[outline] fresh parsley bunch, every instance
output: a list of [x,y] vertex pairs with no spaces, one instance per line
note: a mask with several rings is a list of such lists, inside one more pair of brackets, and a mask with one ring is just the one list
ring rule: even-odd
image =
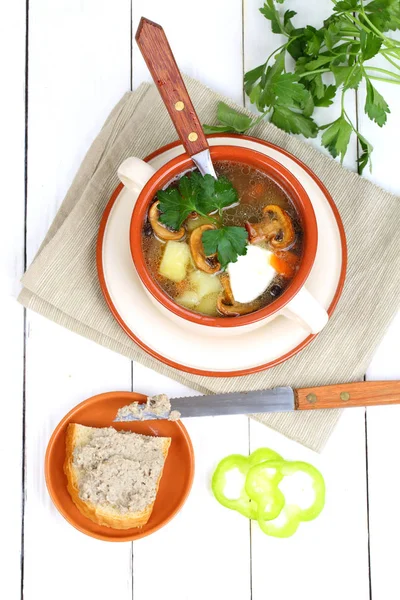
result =
[[239,255],[246,255],[248,235],[246,229],[242,227],[224,225],[222,220],[223,214],[223,209],[235,204],[238,200],[238,195],[236,190],[228,179],[224,177],[215,179],[210,175],[203,176],[196,172],[180,177],[177,187],[172,187],[157,192],[160,215],[159,219],[162,224],[174,230],[178,230],[189,216],[194,212],[204,217],[217,228],[204,231],[202,238],[205,256],[210,256],[216,252],[221,268],[225,268],[229,262],[236,262]]
[[[269,56],[265,63],[246,73],[244,79],[245,92],[261,114],[256,120],[237,112],[223,103],[219,103],[217,115],[221,125],[213,127],[204,125],[205,133],[232,132],[242,133],[256,124],[266,116],[278,127],[290,133],[301,134],[307,137],[316,137],[319,131],[323,131],[321,142],[333,156],[343,161],[352,133],[357,136],[362,151],[358,160],[359,172],[370,162],[372,146],[360,133],[344,108],[345,93],[350,89],[357,89],[361,81],[365,80],[367,93],[364,110],[370,119],[380,126],[385,125],[389,111],[388,104],[372,83],[376,80],[400,84],[400,43],[384,34],[400,28],[400,0],[333,0],[333,12],[320,29],[309,26],[297,28],[291,22],[296,13],[288,9],[282,16],[276,4],[283,4],[284,0],[267,0],[260,11],[270,22],[272,31],[285,36],[286,41]],[[341,99],[340,116],[332,122],[319,126],[312,118],[314,107],[329,107],[339,92]],[[368,65],[368,61],[379,54],[391,65],[389,70]],[[288,54],[294,61],[293,70],[287,72]],[[330,85],[326,80],[327,73],[333,74],[335,83]]]

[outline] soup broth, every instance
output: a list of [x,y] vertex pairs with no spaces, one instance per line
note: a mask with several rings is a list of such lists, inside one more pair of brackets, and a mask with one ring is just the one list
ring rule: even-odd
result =
[[[301,222],[295,206],[282,188],[267,175],[252,167],[229,161],[221,161],[214,164],[218,178],[223,176],[230,180],[238,194],[238,203],[223,210],[222,221],[224,225],[246,227],[249,237],[247,257],[239,256],[237,263],[230,263],[225,272],[206,273],[195,265],[190,247],[190,238],[198,228],[208,223],[206,217],[191,215],[183,225],[185,231],[181,240],[161,240],[148,217],[143,227],[142,244],[146,264],[154,280],[176,303],[195,312],[215,317],[232,317],[253,312],[262,308],[274,301],[286,290],[298,268],[302,254],[303,238]],[[282,231],[278,230],[273,240],[263,237],[262,223],[267,219],[273,220],[274,211],[288,219],[292,228],[292,238],[286,248],[281,245]],[[264,259],[268,264],[268,274],[263,275],[264,279],[260,280],[258,264],[264,269]],[[178,186],[178,179],[168,184],[165,189]],[[215,257],[208,257],[207,261],[212,267]],[[254,282],[256,298],[251,297]],[[254,281],[250,280],[252,272]]]

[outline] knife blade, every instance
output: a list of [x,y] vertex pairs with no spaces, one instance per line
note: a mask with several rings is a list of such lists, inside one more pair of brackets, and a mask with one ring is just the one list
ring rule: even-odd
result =
[[205,396],[192,396],[173,398],[169,399],[170,406],[161,412],[151,410],[151,399],[146,403],[138,404],[134,402],[133,413],[122,415],[118,415],[115,421],[129,421],[144,420],[167,419],[176,412],[179,418],[226,415],[243,414],[250,414],[264,412],[284,412],[294,410],[294,393],[292,387],[278,387],[274,389],[245,392],[238,392]]
[[297,410],[309,410],[399,404],[400,400],[400,381],[366,381],[336,384],[327,386],[295,389],[288,386],[263,390],[199,396],[180,397],[168,399],[165,395],[161,394],[158,398],[163,398],[162,410],[156,410],[157,402],[153,401],[158,397],[148,398],[147,402],[133,402],[130,406],[134,407],[133,413],[126,410],[126,414],[118,415],[115,421],[128,421],[194,417],[259,413],[268,412],[285,412]]
[[192,159],[203,176],[209,174],[217,180],[217,176],[211,159],[210,150],[206,149],[198,153],[191,156]]
[[294,393],[292,387],[278,387],[266,390],[227,393],[199,397],[193,396],[177,398],[171,398],[171,410],[175,410],[179,412],[182,417],[192,417],[243,414],[250,414],[260,412],[284,412],[294,410]]

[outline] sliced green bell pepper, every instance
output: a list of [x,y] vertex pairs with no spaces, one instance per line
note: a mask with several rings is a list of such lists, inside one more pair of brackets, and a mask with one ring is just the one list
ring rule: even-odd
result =
[[[277,460],[257,464],[249,470],[246,477],[245,490],[250,498],[258,505],[257,520],[262,531],[270,536],[281,537],[288,537],[294,534],[301,522],[313,520],[319,515],[325,505],[325,485],[324,480],[320,472],[310,464],[299,461],[288,462],[288,461]],[[278,486],[283,478],[292,476],[299,473],[305,473],[310,479],[312,488],[314,492],[314,500],[308,508],[302,508],[295,504],[284,503],[282,511],[277,518],[271,518],[269,508],[271,500],[276,495]],[[280,489],[280,494],[284,497]]]
[[[247,475],[251,468],[260,463],[264,463],[267,461],[282,461],[281,456],[271,449],[265,448],[260,448],[248,456],[237,454],[230,455],[220,461],[213,475],[211,485],[215,498],[224,506],[232,510],[235,510],[248,518],[257,519],[258,515],[257,505],[251,500],[245,489],[245,480]],[[243,475],[243,485],[237,498],[228,498],[225,492],[228,474],[236,469]],[[268,512],[266,508],[263,514],[265,518],[274,519],[280,512],[284,504],[284,497],[279,493],[275,503],[272,499]],[[277,475],[275,489],[283,476]]]

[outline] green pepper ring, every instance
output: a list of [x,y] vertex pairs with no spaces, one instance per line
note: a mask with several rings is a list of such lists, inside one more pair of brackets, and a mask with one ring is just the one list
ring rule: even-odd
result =
[[[325,503],[325,482],[320,472],[314,467],[307,463],[299,461],[281,461],[277,460],[258,464],[251,468],[248,472],[245,485],[246,491],[251,499],[259,503],[264,496],[259,492],[264,488],[267,496],[268,489],[276,486],[276,474],[281,475],[280,482],[284,477],[292,475],[298,472],[303,472],[310,476],[312,480],[312,486],[315,492],[315,498],[313,504],[305,510],[296,505],[284,505],[282,511],[285,521],[282,525],[275,525],[271,519],[265,519],[261,506],[258,503],[258,523],[263,532],[270,536],[279,537],[288,537],[294,534],[297,530],[301,522],[314,520],[321,512]],[[277,471],[269,478],[265,468],[274,469]]]
[[[256,517],[257,521],[275,519],[280,513],[285,505],[285,498],[282,492],[279,488],[279,484],[283,478],[283,476],[277,467],[280,463],[284,464],[286,461],[282,460],[264,461],[259,463],[253,467],[247,472],[245,484],[245,491],[249,497],[257,507]],[[266,469],[272,471],[270,478],[262,477]],[[255,467],[259,468],[254,477],[248,477]],[[259,472],[262,476],[257,476]]]
[[[245,478],[251,468],[260,463],[264,463],[268,461],[281,461],[282,457],[273,450],[266,448],[260,448],[252,453],[248,456],[237,454],[230,455],[221,460],[214,472],[212,479],[211,485],[213,493],[218,502],[225,507],[238,512],[248,518],[256,520],[258,516],[258,509],[246,492],[244,484],[238,498],[231,499],[226,496],[224,492],[226,481],[226,475],[230,470],[237,469],[242,473]],[[283,508],[280,504],[271,508],[269,519],[275,519]]]

